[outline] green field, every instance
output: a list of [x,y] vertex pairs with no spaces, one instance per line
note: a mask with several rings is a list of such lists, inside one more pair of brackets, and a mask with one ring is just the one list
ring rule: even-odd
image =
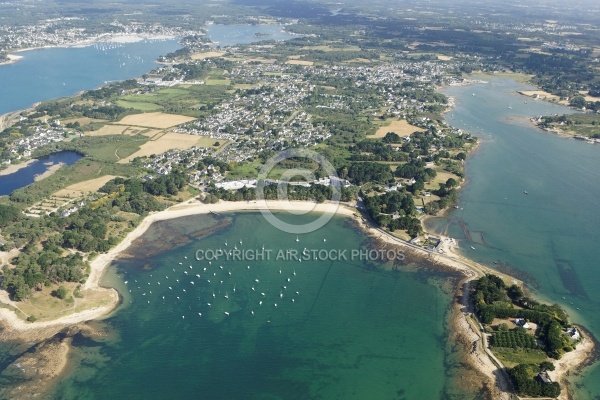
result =
[[163,108],[159,105],[151,102],[139,101],[120,100],[116,102],[120,106],[127,108],[131,108],[145,112],[148,111],[159,111]]
[[494,347],[493,350],[494,355],[507,367],[512,367],[518,364],[539,364],[548,359],[547,355],[542,350],[536,349],[520,349],[504,348]]
[[251,163],[237,164],[232,170],[228,172],[227,177],[229,179],[236,180],[234,179],[252,178],[256,178],[258,174],[261,164],[258,162],[253,162]]
[[163,88],[151,93],[119,96],[113,100],[119,105],[125,107],[131,108],[145,112],[150,111],[159,111],[195,117],[209,113],[210,108],[217,104],[230,95],[226,88],[230,83],[229,79],[224,79],[221,74],[216,74],[211,78],[207,79],[207,85],[180,85],[175,87]]
[[[140,149],[140,146],[149,140],[149,138],[141,135],[134,136],[120,135],[118,136],[105,136],[110,140],[97,140],[96,143],[85,148],[85,154],[99,161],[113,163],[134,153]],[[88,139],[95,139],[93,138],[85,138]]]

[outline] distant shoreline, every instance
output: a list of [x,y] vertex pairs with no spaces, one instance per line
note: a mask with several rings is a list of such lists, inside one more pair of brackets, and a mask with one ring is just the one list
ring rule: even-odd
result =
[[80,41],[66,44],[50,45],[24,48],[13,50],[6,56],[10,59],[4,62],[0,62],[0,66],[8,65],[16,63],[22,60],[24,56],[16,54],[19,53],[36,50],[56,48],[69,48],[86,47],[91,46],[97,43],[105,42],[116,43],[133,43],[145,40],[172,40],[177,38],[179,36],[169,35],[135,34],[127,33],[129,34],[104,34]]

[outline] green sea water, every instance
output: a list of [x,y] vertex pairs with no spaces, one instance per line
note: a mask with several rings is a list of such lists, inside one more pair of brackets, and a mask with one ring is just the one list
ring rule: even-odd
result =
[[[558,303],[567,310],[572,320],[589,328],[596,337],[600,337],[600,320],[598,313],[600,300],[600,146],[545,133],[532,126],[528,117],[574,112],[567,108],[521,96],[515,91],[530,89],[511,80],[494,78],[483,84],[448,88],[445,93],[457,98],[457,106],[447,116],[447,121],[454,126],[478,135],[482,141],[479,150],[466,161],[467,183],[461,192],[459,207],[447,217],[431,221],[428,227],[461,240],[462,253],[493,268],[503,268],[522,277],[535,292],[536,296],[552,303]],[[575,399],[600,398],[600,370],[595,366],[586,371],[585,376],[577,379]]]
[[[134,245],[133,258],[122,259],[111,268],[105,280],[123,294],[123,305],[115,315],[104,321],[110,338],[100,341],[77,337],[74,342],[77,363],[70,374],[58,383],[52,398],[71,399],[142,398],[257,399],[438,399],[449,393],[461,393],[450,381],[452,359],[447,353],[448,344],[446,322],[451,297],[438,284],[452,278],[448,273],[421,269],[383,270],[373,256],[354,260],[349,252],[353,249],[367,249],[366,238],[347,219],[337,217],[316,232],[298,236],[284,233],[274,228],[258,213],[241,213],[230,217],[230,226],[155,254],[143,243]],[[169,231],[190,231],[214,224],[213,216],[197,216],[160,223],[151,227],[144,238],[170,241]],[[198,249],[205,255],[211,250],[236,249],[265,255],[261,260],[194,259]],[[333,251],[334,256],[316,256],[300,261],[292,255],[305,249]],[[307,216],[288,216],[296,223],[305,223]]]

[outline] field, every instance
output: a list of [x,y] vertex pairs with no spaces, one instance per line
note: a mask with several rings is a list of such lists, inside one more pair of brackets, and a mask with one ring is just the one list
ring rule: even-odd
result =
[[87,193],[94,193],[96,192],[109,181],[115,178],[117,176],[110,175],[106,175],[101,177],[77,183],[69,186],[55,193],[54,196],[65,196],[76,197],[75,195],[81,196]]
[[223,56],[226,52],[212,51],[207,51],[209,52],[197,53],[194,54],[190,57],[194,60],[203,60],[207,58],[219,57]]
[[167,133],[147,142],[140,146],[139,150],[119,160],[118,163],[127,163],[137,157],[149,156],[162,153],[168,150],[176,148],[181,150],[190,148],[194,146],[206,147],[207,142],[206,140],[208,139],[212,146],[217,140],[213,139],[200,137],[195,135],[190,135],[174,133]]
[[145,112],[152,111],[162,110],[162,107],[160,105],[153,103],[141,101],[120,100],[116,102],[120,106],[127,108],[132,108],[141,111]]
[[61,119],[62,124],[74,123],[77,122],[81,125],[86,125],[90,123],[97,122],[95,123],[107,122],[104,120],[100,119],[96,119],[85,117],[81,117],[79,118],[73,118],[62,120]]
[[153,113],[148,113],[129,115],[125,117],[116,124],[122,125],[139,126],[151,128],[165,129],[194,120],[195,118],[180,115],[157,112],[151,112]]
[[218,71],[206,77],[206,85],[179,85],[174,87],[164,88],[150,93],[140,94],[131,94],[120,96],[115,101],[120,105],[126,107],[131,107],[143,111],[156,111],[163,111],[176,110],[177,115],[192,117],[197,117],[207,113],[201,110],[202,106],[213,105],[218,103],[229,95],[227,88],[230,81],[223,78],[222,72]]
[[360,51],[361,49],[360,47],[352,45],[348,46],[341,47],[337,47],[328,45],[319,45],[317,46],[304,46],[300,49],[305,50],[310,50],[331,51],[341,51],[339,50],[348,51]]
[[91,131],[85,132],[85,136],[96,136],[117,135],[124,134],[129,128],[125,126],[110,125],[106,125],[101,128],[95,131]]
[[314,61],[298,60],[294,59],[290,59],[286,61],[285,64],[294,65],[299,65],[310,66],[314,65]]
[[257,161],[252,163],[240,164],[235,166],[232,170],[227,173],[227,178],[232,180],[246,178],[256,178],[260,169],[261,165]]
[[367,136],[367,138],[377,139],[382,138],[389,132],[393,132],[397,134],[402,137],[408,136],[416,131],[424,131],[424,129],[414,126],[410,124],[405,120],[393,120],[389,119],[390,124],[379,127],[374,135]]
[[496,347],[492,349],[494,354],[507,368],[513,367],[519,364],[539,364],[548,359],[547,355],[542,350],[536,349],[524,349],[502,348]]
[[344,64],[359,63],[369,63],[373,61],[375,61],[374,60],[363,58],[354,58],[354,59],[343,61]]

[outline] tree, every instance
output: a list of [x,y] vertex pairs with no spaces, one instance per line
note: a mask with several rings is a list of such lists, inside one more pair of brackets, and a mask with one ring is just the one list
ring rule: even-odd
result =
[[540,370],[545,371],[549,370],[550,371],[554,371],[555,369],[555,367],[553,363],[548,361],[542,361],[544,362],[540,363]]
[[450,178],[446,181],[445,186],[446,188],[450,188],[455,187],[458,185],[458,180],[457,182],[454,178]]
[[436,214],[440,211],[440,207],[438,202],[437,201],[433,201],[428,203],[423,208],[426,214],[431,215],[438,215]]
[[68,295],[68,290],[63,286],[59,286],[53,293],[54,296],[59,298],[62,299],[66,299],[66,298]]
[[521,300],[524,296],[524,294],[521,288],[515,284],[514,284],[507,288],[507,294],[513,301],[517,301]]
[[9,205],[4,205],[0,204],[0,227],[4,227],[20,218],[21,214],[19,209],[17,207]]
[[580,95],[579,95],[572,98],[569,103],[570,106],[578,108],[582,108],[586,106],[586,102],[584,97]]
[[400,137],[399,135],[393,132],[388,132],[382,140],[385,143],[400,143],[401,138]]

